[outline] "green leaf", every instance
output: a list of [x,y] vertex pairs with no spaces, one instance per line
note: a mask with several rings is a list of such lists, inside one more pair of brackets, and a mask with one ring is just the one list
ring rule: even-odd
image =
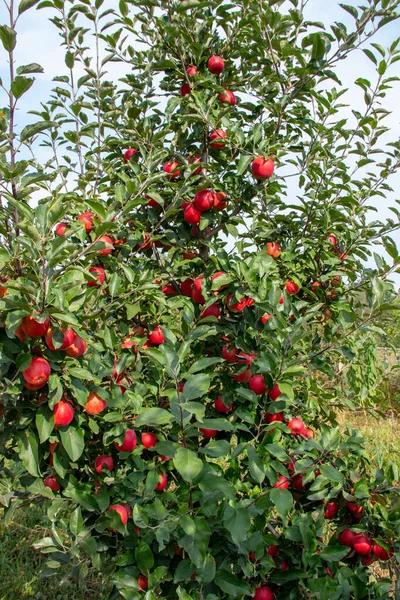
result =
[[247,450],[248,459],[250,472],[252,478],[258,483],[262,483],[265,478],[265,474],[261,460],[257,453],[253,445],[248,445]]
[[44,71],[43,67],[37,63],[31,63],[27,65],[22,65],[18,67],[16,71],[18,75],[21,75],[33,73],[43,73]]
[[179,447],[176,451],[173,461],[175,467],[184,480],[188,482],[192,482],[199,474],[203,467],[203,463],[201,459],[197,457],[196,453],[188,449],[183,447]]
[[21,97],[25,92],[29,90],[32,85],[34,81],[34,78],[29,78],[17,75],[14,79],[11,85],[11,90],[14,95],[17,99]]
[[189,372],[190,373],[196,373],[196,372],[205,370],[211,366],[224,362],[224,359],[220,358],[204,358],[197,361],[190,367]]
[[40,443],[42,443],[49,439],[54,427],[54,421],[53,412],[47,404],[42,404],[44,405],[40,406],[36,414],[35,420],[37,429],[38,430]]
[[79,535],[83,528],[83,520],[81,510],[82,509],[78,506],[73,512],[70,518],[69,526],[71,531],[73,535],[77,536]]
[[230,534],[235,544],[238,545],[247,539],[251,524],[250,512],[244,508],[238,508],[228,505],[224,512],[224,526]]
[[62,444],[65,450],[70,458],[74,462],[79,459],[83,452],[85,447],[84,432],[80,427],[75,427],[71,425],[65,427],[60,427],[60,433]]
[[330,465],[322,465],[320,469],[321,473],[321,475],[330,481],[337,483],[343,484],[344,482],[344,477],[342,473]]
[[4,48],[7,52],[11,52],[15,48],[16,42],[16,31],[5,25],[0,25],[0,38],[2,42]]
[[137,546],[135,550],[135,554],[137,565],[140,571],[144,572],[148,571],[153,568],[154,564],[154,557],[152,552],[149,546],[142,540]]
[[285,518],[289,512],[293,507],[293,497],[289,490],[278,488],[271,490],[270,494],[270,498],[273,503],[274,504],[279,515]]
[[212,440],[206,444],[206,446],[199,448],[199,451],[207,456],[211,457],[216,458],[224,456],[228,456],[230,451],[231,447],[230,443],[226,440]]
[[31,138],[35,135],[49,128],[53,127],[57,127],[57,123],[52,121],[42,121],[29,125],[25,126],[22,130],[20,136],[20,141],[23,142]]
[[214,581],[216,585],[225,593],[233,597],[237,597],[243,595],[243,594],[248,596],[253,595],[250,586],[244,581],[239,580],[236,575],[233,574],[228,571],[222,570],[216,574]]
[[39,463],[38,440],[35,434],[30,430],[24,430],[22,431],[18,431],[16,435],[18,441],[19,453],[20,458],[27,471],[34,477],[40,477]]
[[185,384],[182,396],[185,401],[193,400],[200,397],[204,395],[208,392],[210,385],[211,380],[209,375],[203,373],[192,376],[188,379]]
[[251,155],[242,155],[239,160],[238,162],[237,169],[237,175],[241,176],[242,175],[246,172],[248,168],[254,157]]
[[165,409],[159,408],[148,408],[142,409],[138,417],[135,422],[135,426],[140,427],[144,425],[153,426],[158,425],[162,425],[170,423],[173,419],[173,415]]
[[18,8],[18,12],[19,16],[21,14],[30,8],[36,5],[41,0],[21,0],[21,1]]
[[343,546],[327,546],[321,551],[320,555],[323,560],[331,561],[336,562],[341,560],[347,555],[349,551],[347,547],[343,549]]

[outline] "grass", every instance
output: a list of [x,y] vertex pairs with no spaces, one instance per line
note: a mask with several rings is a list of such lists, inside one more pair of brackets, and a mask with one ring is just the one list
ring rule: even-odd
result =
[[[41,578],[40,573],[47,557],[32,548],[32,543],[42,537],[49,535],[46,506],[31,506],[16,511],[10,526],[6,528],[0,516],[0,600],[108,600],[109,595],[100,582],[89,577],[83,584],[69,579],[59,587],[60,578]],[[400,464],[400,420],[390,417],[378,421],[367,413],[340,414],[340,424],[351,423],[362,431],[367,443],[367,450],[371,457],[373,468],[393,461]]]

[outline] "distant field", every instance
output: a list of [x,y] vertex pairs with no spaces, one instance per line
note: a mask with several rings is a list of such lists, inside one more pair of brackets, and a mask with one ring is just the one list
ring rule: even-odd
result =
[[[81,586],[78,582],[66,581],[58,588],[59,581],[53,578],[45,579],[38,577],[45,558],[43,555],[33,549],[31,545],[35,540],[49,534],[47,517],[43,506],[31,506],[28,508],[19,510],[15,515],[11,525],[6,529],[0,518],[0,600],[109,600],[109,593],[100,582],[90,578],[85,582],[85,586]],[[392,461],[397,461],[400,465],[400,419],[388,417],[378,421],[366,413],[344,414],[340,416],[340,423],[351,423],[362,430],[367,442],[367,447],[374,467]]]

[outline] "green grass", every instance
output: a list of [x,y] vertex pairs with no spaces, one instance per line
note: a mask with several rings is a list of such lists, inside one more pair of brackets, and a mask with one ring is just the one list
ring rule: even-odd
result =
[[[49,523],[46,513],[46,506],[32,506],[18,509],[14,514],[11,524],[6,528],[0,514],[0,600],[108,600],[109,594],[101,582],[90,576],[84,583],[67,580],[60,585],[63,573],[58,577],[44,578],[39,576],[47,557],[32,548],[33,542],[49,534],[48,527]],[[371,457],[373,468],[394,461],[400,464],[400,420],[388,417],[378,421],[367,413],[340,415],[340,424],[351,423],[362,431],[367,443],[366,447]]]

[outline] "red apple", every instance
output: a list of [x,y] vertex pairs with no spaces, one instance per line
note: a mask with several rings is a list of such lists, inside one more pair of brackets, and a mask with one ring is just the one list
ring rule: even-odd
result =
[[87,401],[84,407],[84,409],[87,414],[94,415],[101,413],[107,407],[107,402],[96,393],[95,392],[91,392],[88,397]]
[[215,149],[220,149],[224,147],[226,143],[222,142],[217,142],[218,139],[223,140],[227,137],[226,131],[218,129],[220,130],[215,130],[211,132],[210,137],[210,146]]
[[38,357],[33,357],[30,364],[22,373],[23,377],[25,381],[25,385],[28,384],[35,387],[29,389],[39,389],[43,387],[47,382],[49,378],[51,371],[50,365],[44,358]]
[[286,290],[289,295],[293,295],[298,293],[300,291],[300,287],[294,282],[291,280],[290,280],[286,282],[285,287]]
[[214,193],[214,209],[218,211],[225,209],[228,205],[227,197],[228,197],[226,193],[222,192],[218,192]]
[[305,430],[305,425],[303,421],[301,419],[297,418],[293,418],[292,420],[288,421],[287,425],[291,431],[292,436],[293,435],[303,435]]
[[275,258],[279,257],[281,252],[281,248],[279,243],[269,242],[267,244],[267,254]]
[[279,474],[277,482],[273,485],[273,488],[286,489],[290,488],[289,487],[289,483],[288,479],[284,476]]
[[201,211],[192,204],[189,204],[184,210],[184,219],[188,224],[195,225],[199,225],[200,223],[201,215]]
[[143,445],[146,449],[153,448],[154,448],[157,443],[157,438],[155,434],[149,432],[145,432],[141,434],[141,440]]
[[28,337],[41,337],[45,335],[50,324],[50,320],[47,316],[42,322],[38,321],[32,316],[24,317],[20,325],[24,334]]
[[207,317],[211,317],[219,318],[220,316],[220,309],[216,302],[207,308],[201,313],[200,318],[202,319]]
[[219,75],[223,72],[225,64],[223,58],[217,55],[214,55],[209,58],[208,63],[208,69],[212,74]]
[[[219,272],[214,273],[211,277],[211,283],[213,283],[220,277],[226,275],[226,272],[219,271]],[[228,287],[228,284],[224,285],[221,285],[217,290],[218,292],[227,287]]]
[[[85,212],[78,216],[77,220],[81,221],[83,224],[87,233],[91,232],[93,230],[94,226],[93,219],[95,215],[94,213],[89,211],[90,212]],[[98,215],[97,218],[100,222],[102,222],[102,218]]]
[[137,247],[139,250],[146,251],[150,249],[152,247],[153,243],[151,237],[149,236],[145,233],[143,233],[143,242],[137,242]]
[[263,376],[259,374],[260,375],[254,375],[249,381],[249,386],[252,391],[258,395],[262,395],[266,393],[267,390],[265,384],[264,378]]
[[268,391],[268,395],[271,400],[275,401],[282,393],[277,383],[275,383],[272,388]]
[[165,474],[161,473],[159,476],[159,482],[156,487],[156,491],[163,491],[167,486],[168,482],[167,478]]
[[274,545],[273,545],[269,547],[268,546],[267,555],[273,558],[278,554],[278,550],[279,550],[278,546]]
[[45,342],[49,349],[53,350],[65,350],[72,344],[75,337],[75,332],[71,329],[63,329],[59,331],[63,334],[63,340],[61,346],[55,348],[53,341],[53,330],[50,326],[46,333],[45,338]]
[[214,437],[217,433],[217,431],[215,430],[203,428],[200,428],[199,431],[202,432],[204,438],[210,438]]
[[132,430],[128,429],[125,433],[124,439],[122,443],[123,444],[118,444],[118,442],[114,442],[115,446],[119,452],[132,452],[135,448],[137,444],[137,440],[135,432]]
[[334,502],[327,503],[325,508],[324,517],[327,519],[333,519],[336,515],[339,509],[337,502],[333,501]]
[[303,492],[305,488],[304,483],[304,479],[303,474],[300,473],[293,475],[291,479],[292,486],[296,491]]
[[373,542],[372,551],[376,558],[380,560],[381,561],[385,561],[389,560],[393,553],[391,549],[389,549],[389,551],[386,550],[378,544]]
[[138,586],[139,584],[140,589],[144,590],[148,588],[148,578],[143,575],[139,575],[137,578]]
[[261,318],[262,323],[264,324],[269,320],[274,317],[268,313],[265,313]]
[[95,281],[89,280],[88,282],[88,286],[91,287],[97,287],[104,283],[105,279],[105,271],[102,267],[98,266],[94,266],[89,268],[89,271],[95,279]]
[[234,106],[237,102],[237,100],[233,92],[229,90],[225,90],[225,92],[219,94],[219,98],[222,102],[226,102],[229,103]]
[[185,83],[181,86],[180,91],[180,96],[183,97],[189,94],[191,94],[192,90],[189,84]]
[[264,586],[256,589],[255,594],[253,597],[253,600],[274,600],[275,596],[272,591],[269,587]]
[[252,163],[252,173],[254,177],[258,180],[265,180],[269,179],[272,175],[274,171],[274,162],[271,158],[257,157]]
[[124,152],[123,159],[124,157],[124,162],[127,163],[137,152],[137,150],[135,149],[128,149]]
[[[191,164],[197,163],[201,163],[202,159],[201,155],[196,155],[192,157],[188,157],[188,163]],[[192,176],[201,174],[202,168],[201,164],[200,166],[195,169],[191,174]]]
[[68,356],[73,357],[78,357],[82,355],[86,352],[87,346],[86,342],[79,336],[75,334],[71,345],[67,347],[65,351]]
[[357,518],[361,518],[361,516],[363,512],[363,507],[354,503],[347,501],[346,500],[346,505],[349,511]]
[[328,237],[328,239],[334,247],[335,246],[337,245],[337,239],[335,235],[334,234],[330,234]]
[[55,228],[55,233],[57,236],[61,236],[64,235],[67,228],[67,223],[61,222],[63,223],[58,223]]
[[372,544],[370,539],[367,535],[361,534],[356,534],[353,539],[353,547],[356,553],[363,555],[369,554],[372,548]]
[[225,405],[221,396],[218,396],[215,401],[214,406],[216,411],[220,413],[229,413],[232,409],[233,405],[231,401],[228,407]]
[[194,202],[195,207],[201,212],[206,211],[212,208],[214,203],[214,193],[210,190],[205,189],[200,191],[195,195]]
[[274,422],[283,422],[284,420],[284,414],[283,412],[279,412],[274,414],[267,412],[265,414],[265,419],[268,424]]
[[72,405],[68,402],[64,400],[60,400],[54,407],[53,411],[54,419],[54,424],[57,426],[67,426],[73,421],[74,415],[75,410]]
[[153,345],[162,345],[165,340],[162,330],[160,326],[156,326],[152,332],[148,334],[148,341]]
[[204,279],[204,276],[199,276],[194,280],[192,294],[192,300],[197,303],[201,304],[205,304],[205,299],[202,293],[202,283]]
[[247,305],[247,300],[246,296],[243,296],[238,302],[232,301],[233,297],[233,293],[229,293],[226,300],[226,305],[228,309],[232,312],[243,312]]
[[113,240],[110,236],[106,235],[101,235],[96,241],[96,242],[100,242],[112,246],[111,248],[104,248],[98,251],[98,254],[103,255],[107,255],[111,253],[114,248],[114,244],[113,246],[114,241]]
[[54,477],[48,477],[43,480],[44,486],[49,487],[54,492],[58,492],[60,489],[60,485],[56,478]]
[[119,514],[122,524],[125,525],[127,524],[129,515],[129,510],[126,505],[118,504],[112,504],[114,505],[110,505],[107,511],[110,511],[114,510],[115,511]]
[[222,349],[222,357],[228,362],[233,363],[237,361],[237,356],[239,351],[238,349],[234,347],[231,349],[229,349],[229,345],[227,343]]
[[191,297],[192,295],[194,280],[190,278],[188,278],[181,283],[180,288],[182,294],[186,296]]
[[315,437],[315,433],[314,430],[308,427],[306,427],[303,434],[305,438],[313,438]]
[[353,544],[354,538],[356,535],[354,532],[349,529],[345,529],[345,530],[338,534],[338,540],[341,545],[348,546],[349,548],[353,548]]
[[173,295],[173,296],[177,295],[177,292],[174,286],[170,284],[168,284],[162,287],[162,291],[164,294],[165,295]]
[[284,558],[281,562],[281,566],[280,566],[279,570],[283,572],[289,569],[289,565],[287,561]]
[[233,377],[237,382],[242,383],[246,383],[250,381],[251,377],[251,371],[249,367],[248,368],[239,372],[240,373],[233,374]]
[[180,170],[178,169],[177,169],[179,165],[177,161],[172,161],[168,162],[164,162],[163,169],[169,179],[177,178],[180,174]]
[[188,67],[187,70],[186,69],[188,75],[192,77],[195,76],[198,70],[197,67],[192,65],[193,66]]
[[251,365],[252,362],[257,358],[257,354],[255,352],[247,353],[243,351],[239,351],[237,355],[236,360],[237,363],[242,364],[246,364]]
[[94,464],[95,471],[98,473],[102,472],[103,468],[105,468],[109,471],[112,471],[114,468],[114,462],[113,458],[109,455],[101,455],[96,458]]
[[197,252],[193,251],[184,251],[182,255],[184,260],[191,260],[197,257]]

